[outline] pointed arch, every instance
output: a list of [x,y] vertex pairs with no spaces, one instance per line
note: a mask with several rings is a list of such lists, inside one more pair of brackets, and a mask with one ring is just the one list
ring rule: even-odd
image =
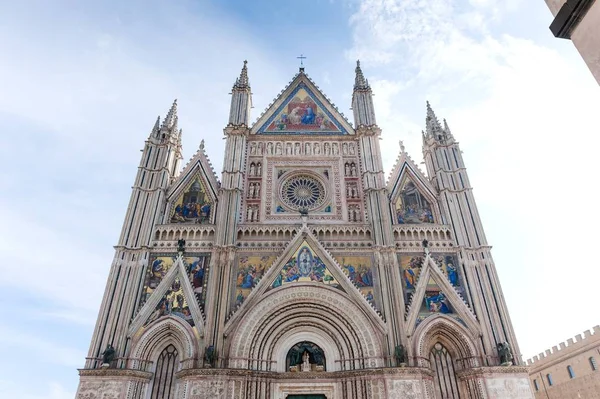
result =
[[416,357],[428,358],[431,350],[436,342],[441,342],[445,347],[456,355],[456,359],[463,359],[479,357],[480,351],[475,337],[463,326],[455,320],[442,314],[437,314],[428,318],[419,325],[414,334],[413,343],[413,349]]
[[204,318],[194,293],[194,289],[187,275],[186,267],[183,260],[183,256],[179,255],[173,264],[149,297],[143,304],[139,311],[132,321],[128,332],[131,337],[144,326],[156,311],[157,307],[167,292],[172,286],[177,279],[184,296],[185,302],[189,308],[192,320],[200,334],[203,334],[204,326]]
[[[198,342],[191,327],[186,322],[179,318],[171,316],[167,316],[157,320],[146,327],[140,329],[134,337],[131,352],[131,361],[135,363],[152,361],[150,362],[155,362],[158,358],[163,350],[169,345],[173,345],[180,356],[180,361],[185,361],[189,359],[194,359],[198,356],[197,349],[199,346]],[[139,364],[132,364],[133,368],[137,368]]]

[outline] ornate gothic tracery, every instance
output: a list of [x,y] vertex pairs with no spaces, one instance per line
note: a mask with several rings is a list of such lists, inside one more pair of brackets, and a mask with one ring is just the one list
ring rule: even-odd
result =
[[307,175],[296,175],[285,180],[282,185],[281,192],[281,197],[284,203],[289,207],[295,210],[299,210],[303,209],[310,210],[316,209],[322,205],[325,199],[325,190],[322,183],[315,178]]

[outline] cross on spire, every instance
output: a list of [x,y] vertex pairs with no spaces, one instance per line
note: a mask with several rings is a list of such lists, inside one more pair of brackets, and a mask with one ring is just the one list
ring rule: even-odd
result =
[[307,58],[305,55],[304,57],[302,53],[301,55],[295,58],[300,59],[301,64],[300,67],[300,71],[303,71],[304,69],[303,60]]

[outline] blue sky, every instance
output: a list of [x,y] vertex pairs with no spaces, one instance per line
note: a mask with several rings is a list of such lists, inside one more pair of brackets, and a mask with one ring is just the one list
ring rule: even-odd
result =
[[222,130],[227,121],[230,88],[247,58],[254,99],[254,120],[298,71],[298,54],[306,54],[306,71],[345,114],[349,115],[355,61],[358,57],[374,90],[378,122],[383,130],[384,167],[390,172],[402,138],[413,160],[422,161],[419,131],[424,128],[425,102],[428,98],[440,118],[445,117],[461,146],[517,334],[524,357],[529,357],[598,323],[595,292],[599,274],[593,244],[598,237],[595,181],[598,135],[596,115],[600,101],[600,89],[571,42],[554,38],[547,28],[553,18],[542,0],[332,0],[309,0],[301,2],[243,1],[38,1],[0,2],[0,119],[2,123],[0,221],[1,270],[0,289],[0,338],[6,347],[0,367],[0,397],[72,399],[78,382],[76,368],[83,364],[138,163],[139,152],[158,114],[164,115],[175,97],[179,99],[180,126],[184,129],[184,158],[189,159],[203,138],[217,173],[221,170],[223,147]]

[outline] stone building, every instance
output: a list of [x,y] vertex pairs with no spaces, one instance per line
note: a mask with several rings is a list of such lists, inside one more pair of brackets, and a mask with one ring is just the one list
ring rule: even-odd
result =
[[214,173],[203,145],[182,169],[181,138],[175,102],[164,120],[157,119],[144,148],[85,366],[81,371],[77,398],[211,398],[320,399],[449,398],[533,398],[526,368],[520,359],[518,346],[459,146],[446,122],[441,123],[427,103],[422,149],[428,175],[420,170],[401,145],[398,158],[386,183],[371,90],[357,62],[352,99],[354,126],[337,109],[302,69],[254,124],[250,124],[251,93],[246,62],[233,87],[229,119],[224,130],[225,150],[221,179]]
[[594,0],[545,0],[555,18],[551,24],[550,29],[555,36],[559,38],[570,39],[573,43],[581,55],[599,84],[600,84],[600,1]]
[[582,398],[589,399],[600,397],[600,373],[598,365],[600,361],[600,326],[593,327],[593,333],[589,330],[585,331],[583,338],[580,333],[574,340],[570,339],[528,360],[530,378],[536,398],[578,399]]

